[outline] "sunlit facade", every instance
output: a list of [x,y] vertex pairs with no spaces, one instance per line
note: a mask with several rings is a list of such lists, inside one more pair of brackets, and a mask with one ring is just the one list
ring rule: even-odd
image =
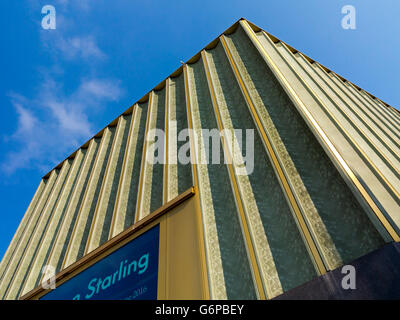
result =
[[[0,265],[0,298],[7,299],[71,298],[226,299],[318,298],[347,298],[339,288],[328,297],[321,286],[315,289],[315,296],[297,288],[326,279],[331,274],[338,279],[342,266],[350,264],[356,267],[379,261],[374,252],[384,252],[394,264],[400,263],[395,253],[400,236],[400,112],[246,20],[241,19],[203,49],[45,176],[42,180]],[[211,140],[203,134],[204,129],[222,131],[240,130],[244,136],[233,135],[233,145],[242,142],[238,162],[226,161],[230,156],[228,139],[218,139],[220,162],[202,161],[202,155],[213,152]],[[91,278],[91,270],[102,270],[101,264],[121,252],[121,260],[101,277]],[[56,290],[42,287],[44,265],[53,267],[56,274]],[[132,275],[141,288],[123,289],[130,294],[115,295],[117,286]],[[157,128],[164,132],[162,147],[155,152],[156,137],[150,133]],[[190,150],[188,163],[179,162],[179,151]],[[130,244],[134,248],[129,259],[122,258]],[[180,132],[190,128],[188,139],[180,139]],[[360,273],[360,284],[374,280]],[[246,132],[253,132],[251,143],[245,142]],[[355,297],[371,297],[371,292],[364,291]],[[75,293],[81,282],[83,292]],[[384,271],[392,281],[396,276]],[[247,174],[243,174],[243,161],[246,165]],[[156,157],[165,161],[147,161]]]

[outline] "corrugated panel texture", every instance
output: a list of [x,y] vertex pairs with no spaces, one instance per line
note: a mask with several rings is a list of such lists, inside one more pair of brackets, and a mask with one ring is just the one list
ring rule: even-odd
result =
[[[215,40],[43,178],[0,265],[0,298],[14,300],[41,284],[43,266],[51,265],[59,272],[192,186],[196,180],[200,199],[210,295],[211,299],[244,299],[271,298],[351,261],[391,241],[400,241],[400,114],[393,108],[242,18]],[[232,137],[214,140],[202,129],[232,132]],[[251,174],[243,174],[242,162],[247,159],[253,147],[254,159]],[[206,154],[212,154],[212,141],[218,146],[219,163],[206,162]],[[190,154],[196,165],[177,161],[179,152]],[[182,138],[181,131],[193,128],[192,141]],[[229,163],[232,148],[238,151]],[[166,135],[157,135],[155,129],[162,129]]]

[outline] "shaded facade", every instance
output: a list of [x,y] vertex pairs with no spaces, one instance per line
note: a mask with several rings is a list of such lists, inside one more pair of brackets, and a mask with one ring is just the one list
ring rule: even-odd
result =
[[[112,243],[117,243],[124,232],[136,232],[134,227],[162,214],[168,215],[170,204],[183,215],[192,212],[193,247],[181,250],[196,251],[192,261],[199,268],[186,276],[197,286],[187,298],[222,299],[271,299],[400,239],[400,112],[246,20],[241,19],[96,135],[43,178],[0,265],[0,299],[13,299],[35,296],[43,277],[42,268],[47,265],[54,266],[57,273],[67,277],[65,270],[77,270]],[[206,163],[202,157],[212,150],[209,138],[203,135],[203,130],[254,130],[254,166],[251,174],[241,175],[237,163]],[[183,239],[185,231],[171,228],[160,241],[160,264],[160,273],[175,267],[171,259]],[[175,287],[172,272],[159,287],[158,298],[186,298],[180,286]],[[162,149],[153,150],[157,138],[150,133],[156,128],[165,131]],[[221,159],[229,158],[229,140],[219,139]],[[190,153],[192,163],[182,163],[176,159],[181,149]],[[244,143],[238,156],[242,161],[251,150]],[[194,203],[186,205],[182,197],[189,189]],[[184,140],[178,136],[185,129],[192,129],[190,139]],[[153,157],[163,158],[165,164],[145,161]],[[233,134],[233,144],[239,144],[242,137]]]

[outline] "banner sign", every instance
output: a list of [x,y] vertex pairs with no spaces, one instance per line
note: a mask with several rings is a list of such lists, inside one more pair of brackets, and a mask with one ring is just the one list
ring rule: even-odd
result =
[[40,298],[40,300],[149,300],[153,300],[157,299],[158,268],[159,250],[159,223],[157,225],[80,273]]

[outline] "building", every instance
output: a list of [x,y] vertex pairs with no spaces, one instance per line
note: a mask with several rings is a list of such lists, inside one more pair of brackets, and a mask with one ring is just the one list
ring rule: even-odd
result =
[[[400,112],[243,18],[233,25],[55,168],[43,178],[0,265],[0,298],[5,299],[141,299],[246,299],[301,298],[398,298],[400,290],[400,247]],[[352,265],[357,273],[357,291],[340,287],[344,265]],[[49,269],[56,272],[56,290],[41,285]],[[214,142],[212,132],[227,132]],[[211,153],[216,161],[203,161]]]

